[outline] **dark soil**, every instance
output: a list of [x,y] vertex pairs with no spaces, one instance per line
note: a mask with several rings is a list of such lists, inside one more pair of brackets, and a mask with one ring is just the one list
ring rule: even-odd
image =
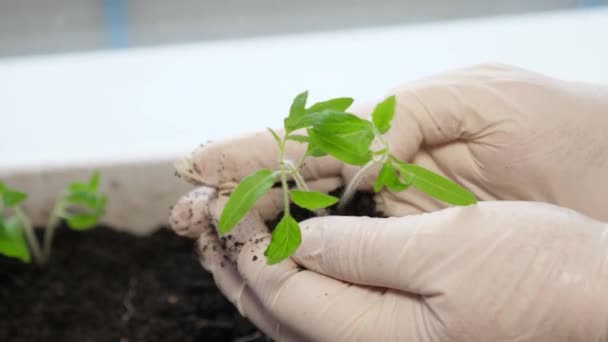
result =
[[198,263],[192,240],[180,238],[165,228],[148,237],[140,238],[102,228],[97,228],[86,232],[73,232],[67,229],[58,230],[50,263],[43,269],[0,256],[0,341],[14,342],[59,341],[121,341],[264,341],[265,337],[251,324],[221,295],[212,278]]
[[[361,216],[378,217],[383,216],[377,212],[374,200],[374,194],[369,192],[356,192],[351,201],[346,206],[342,212],[337,212],[337,204],[334,205],[328,208],[328,215],[354,216]],[[290,206],[290,214],[296,221],[300,222],[310,218],[315,217],[315,213],[291,203]],[[267,222],[268,227],[272,230],[279,222],[283,216],[282,212],[273,220]],[[344,188],[340,188],[330,193],[331,195],[339,198],[342,194]]]

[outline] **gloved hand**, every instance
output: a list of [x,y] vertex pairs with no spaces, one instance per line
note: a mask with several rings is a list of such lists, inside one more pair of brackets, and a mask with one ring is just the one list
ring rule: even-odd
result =
[[[386,137],[393,154],[403,160],[415,163],[442,174],[466,187],[481,200],[526,200],[547,202],[574,209],[584,214],[604,221],[608,220],[605,204],[608,193],[608,140],[605,133],[608,128],[608,88],[562,81],[513,67],[501,65],[484,65],[446,73],[409,83],[390,92],[397,96],[397,107],[392,126]],[[234,141],[214,144],[193,152],[191,168],[193,177],[213,187],[233,185],[260,166],[278,169],[277,146],[267,131]],[[413,189],[398,194],[383,191],[376,198],[380,209],[388,216],[434,211],[446,206]],[[336,178],[348,182],[357,169],[328,158],[310,158],[301,172],[306,179]],[[296,161],[303,152],[303,144],[292,143],[287,146],[287,156]],[[373,174],[359,187],[363,190],[371,190]],[[368,116],[371,108],[354,108],[360,116]]]
[[[199,249],[203,265],[213,273],[217,283],[227,297],[262,330],[278,341],[310,340],[315,341],[607,341],[608,334],[608,226],[567,209],[543,203],[542,202],[482,202],[475,206],[450,208],[431,213],[398,218],[328,217],[316,218],[302,222],[303,242],[293,259],[274,266],[266,265],[263,253],[269,239],[264,222],[257,217],[259,211],[273,211],[264,203],[241,224],[230,238],[221,242],[210,226],[200,239]],[[212,220],[216,221],[223,206],[215,200],[210,200]]]
[[[269,134],[265,132],[223,143],[213,144],[197,151],[181,168],[186,177],[208,186],[183,198],[173,210],[172,226],[182,234],[199,238],[203,265],[213,272],[217,283],[227,296],[262,329],[273,336],[288,340],[302,337],[323,340],[335,337],[363,339],[371,335],[396,339],[405,329],[413,333],[436,332],[436,338],[485,339],[485,333],[496,333],[495,337],[530,339],[539,336],[576,337],[580,327],[592,338],[600,335],[596,317],[589,317],[582,323],[563,322],[559,312],[547,311],[547,316],[535,313],[530,292],[538,289],[539,300],[546,301],[558,294],[574,304],[581,293],[569,293],[574,287],[560,287],[547,292],[531,279],[554,276],[558,273],[542,273],[546,257],[561,261],[550,271],[574,274],[581,288],[605,285],[605,238],[597,222],[574,215],[563,209],[535,204],[498,203],[446,210],[431,214],[398,219],[369,221],[362,218],[349,218],[348,225],[373,234],[377,225],[409,219],[401,230],[412,231],[412,219],[440,223],[413,225],[436,228],[438,240],[454,231],[463,235],[452,244],[417,247],[421,240],[408,238],[392,255],[377,253],[382,262],[373,266],[393,265],[392,272],[396,275],[402,269],[425,275],[431,290],[407,278],[404,284],[378,274],[373,283],[363,276],[366,253],[366,239],[352,240],[346,234],[336,246],[335,251],[358,247],[352,259],[340,260],[344,254],[336,254],[338,268],[348,268],[343,274],[316,268],[307,261],[306,250],[323,250],[304,229],[303,244],[296,260],[313,270],[344,280],[393,288],[387,291],[347,285],[320,274],[307,271],[298,273],[290,260],[272,268],[264,265],[262,252],[268,236],[264,221],[276,215],[282,208],[274,190],[235,228],[234,238],[220,241],[210,228],[218,217],[226,198],[224,192],[257,168],[278,168],[276,145]],[[608,143],[602,136],[604,127],[608,127],[606,89],[557,81],[514,68],[485,66],[450,73],[412,83],[396,91],[398,107],[393,126],[387,137],[394,154],[443,174],[465,186],[483,200],[500,199],[542,200],[573,208],[599,219],[607,218],[602,201],[608,191],[603,175],[606,168],[602,153]],[[412,189],[399,194],[383,191],[375,197],[379,206],[388,217],[438,210],[443,205]],[[309,159],[302,171],[303,176],[320,190],[328,191],[341,185],[354,174],[355,169],[329,158]],[[350,330],[336,330],[354,312],[359,312],[358,323],[378,313],[387,305],[390,312],[400,312],[400,301],[372,299],[390,297],[395,293],[419,305],[403,306],[422,313],[419,321],[389,317],[396,325],[382,325],[376,320],[370,330],[357,330],[370,326],[357,324]],[[338,311],[341,300],[312,299],[306,293],[294,294],[287,290],[305,288],[334,290],[340,288],[338,296],[354,291],[355,296],[345,297],[350,305]],[[489,273],[497,279],[502,271],[507,275],[521,275],[504,298],[499,294],[505,283],[492,286]],[[547,256],[540,249],[537,256],[506,250],[519,246],[525,253],[528,236],[536,243],[529,246],[556,245]],[[585,291],[574,312],[599,310],[584,299],[600,302],[595,291]],[[487,300],[495,306],[489,306],[471,293],[461,291],[478,286],[470,270],[476,266],[480,294],[500,292]],[[419,257],[427,262],[415,267],[402,260],[405,252],[413,249],[422,251]],[[592,253],[584,264],[596,262],[593,277],[583,269],[566,267],[568,263],[578,264],[585,253]],[[496,261],[489,253],[500,246],[507,235],[515,240]],[[453,267],[445,276],[457,280],[452,287],[435,287],[446,267]],[[287,155],[296,160],[303,152],[301,144],[287,144]],[[583,239],[571,239],[569,231],[584,228],[591,232]],[[477,241],[487,249],[472,249],[469,254],[461,241]],[[280,298],[289,298],[293,304],[289,313],[279,309]],[[427,297],[436,298],[447,313],[438,314]],[[516,232],[532,225],[538,225],[538,235]],[[324,227],[340,218],[321,218],[314,221]],[[549,229],[563,218],[570,218],[560,225],[564,231]],[[529,305],[514,300],[520,291]],[[558,244],[567,244],[568,252],[561,252]],[[472,303],[457,309],[452,303]],[[364,182],[361,189],[371,189],[371,182]],[[486,230],[489,234],[482,239],[477,234]],[[522,318],[508,315],[504,312],[517,312]],[[470,330],[473,321],[483,325]],[[522,265],[542,265],[522,270]],[[542,335],[551,332],[573,335]],[[356,311],[370,304],[369,311]],[[501,270],[492,270],[491,265],[500,265]],[[473,226],[483,226],[485,230],[474,230]],[[400,259],[404,264],[388,263]],[[423,267],[433,270],[428,276]],[[430,260],[439,260],[435,268]],[[349,277],[349,269],[358,277]],[[569,321],[582,315],[572,315]],[[433,316],[437,326],[431,326]]]

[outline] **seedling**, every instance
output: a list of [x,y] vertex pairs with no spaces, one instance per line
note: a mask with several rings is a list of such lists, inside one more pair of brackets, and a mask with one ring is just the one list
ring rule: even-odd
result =
[[[400,192],[411,186],[439,200],[456,205],[466,205],[477,203],[474,195],[455,183],[422,167],[402,161],[390,153],[389,144],[382,136],[390,130],[396,104],[395,96],[388,97],[374,108],[370,122],[346,112],[354,100],[350,98],[338,98],[316,103],[306,109],[308,93],[304,92],[294,98],[288,116],[284,121],[284,133],[281,135],[268,127],[279,148],[279,170],[260,169],[243,179],[232,192],[220,217],[218,229],[221,235],[229,232],[267,191],[272,188],[278,177],[283,191],[284,212],[281,220],[274,229],[270,243],[265,252],[268,264],[276,264],[292,255],[301,243],[301,234],[299,224],[290,214],[290,200],[298,206],[322,214],[324,209],[339,201],[338,214],[351,199],[364,175],[375,168],[380,168],[373,187],[376,193],[384,188],[394,192]],[[299,171],[307,157],[319,157],[329,155],[348,164],[362,166],[346,188],[341,199],[309,189]],[[305,154],[295,163],[285,158],[285,145],[288,140],[308,145]],[[298,189],[289,189],[287,179],[293,179]],[[305,130],[307,135],[295,134],[297,130]]]
[[0,253],[10,257],[16,258],[26,263],[30,263],[33,257],[34,262],[39,265],[44,265],[49,260],[55,230],[63,218],[70,229],[81,231],[89,229],[96,225],[105,211],[106,195],[98,192],[99,173],[94,173],[86,183],[77,182],[71,183],[57,201],[49,217],[44,235],[42,249],[31,222],[22,209],[20,204],[27,198],[26,194],[7,187],[4,183],[0,182]]

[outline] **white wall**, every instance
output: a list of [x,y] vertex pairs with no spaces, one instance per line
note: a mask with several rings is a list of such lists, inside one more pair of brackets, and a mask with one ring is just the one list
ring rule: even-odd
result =
[[22,169],[148,159],[171,158],[189,151],[199,143],[269,126],[278,126],[293,96],[304,89],[309,89],[314,100],[334,96],[352,96],[359,100],[374,100],[395,84],[445,69],[488,61],[511,63],[567,79],[608,83],[608,10],[581,11],[347,31],[335,33],[298,35],[113,52],[76,54],[45,58],[0,60],[0,120],[2,128],[0,143],[0,173]]

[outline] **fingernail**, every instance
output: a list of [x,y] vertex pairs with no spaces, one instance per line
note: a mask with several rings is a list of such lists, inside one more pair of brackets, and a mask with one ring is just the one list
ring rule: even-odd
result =
[[319,264],[319,260],[322,254],[324,246],[323,243],[323,233],[324,227],[314,223],[315,219],[305,221],[300,224],[302,233],[302,243],[295,253],[294,258],[298,263],[308,267],[315,266],[318,268]]

